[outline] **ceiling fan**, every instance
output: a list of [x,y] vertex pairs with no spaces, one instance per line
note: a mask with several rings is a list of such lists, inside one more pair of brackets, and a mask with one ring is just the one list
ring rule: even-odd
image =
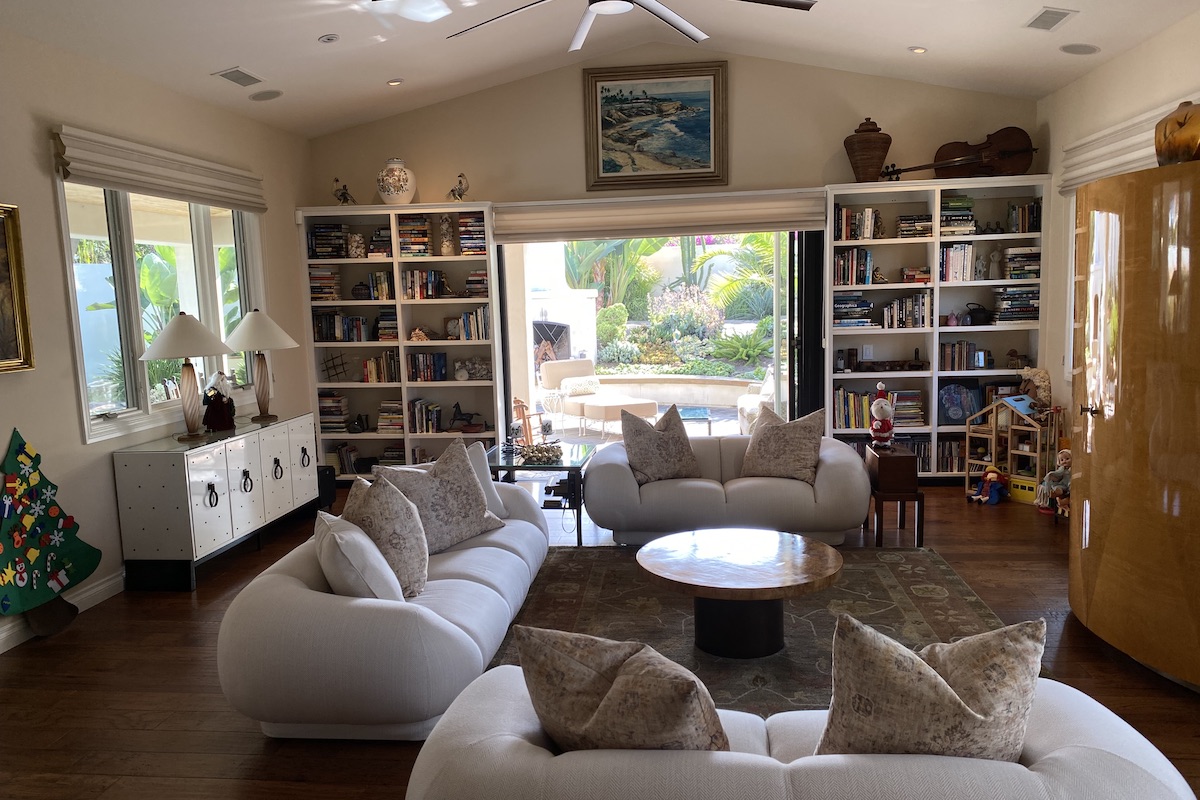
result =
[[[614,15],[628,12],[636,5],[656,16],[695,42],[700,42],[710,37],[657,0],[587,0],[587,6],[568,50],[573,52],[581,49],[592,24],[597,15]],[[812,8],[818,0],[739,0],[741,1],[806,11]],[[456,37],[483,26],[527,10],[549,0],[534,0],[525,5],[450,35],[448,39]]]

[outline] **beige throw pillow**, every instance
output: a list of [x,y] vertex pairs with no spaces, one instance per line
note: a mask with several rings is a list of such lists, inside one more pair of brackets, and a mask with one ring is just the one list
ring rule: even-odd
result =
[[488,510],[483,491],[461,439],[455,439],[429,469],[376,466],[373,473],[398,488],[417,508],[428,544],[428,553],[435,554],[481,533],[504,526],[504,522]]
[[424,529],[416,507],[395,487],[385,481],[370,482],[357,477],[352,485],[343,509],[342,517],[360,528],[373,541],[402,586],[405,597],[416,597],[423,589],[427,580],[428,552]]
[[592,375],[590,376],[580,376],[563,378],[560,383],[560,391],[567,396],[578,396],[594,394],[598,393],[600,388],[599,380],[597,376]]
[[319,511],[314,527],[314,538],[319,564],[334,594],[349,597],[377,598],[404,602],[401,583],[374,542],[358,527],[344,519]]
[[629,464],[639,485],[655,481],[676,478],[695,478],[701,475],[698,461],[693,453],[685,426],[676,406],[672,405],[653,426],[644,420],[626,411],[621,412],[622,433]]
[[694,674],[642,643],[613,641],[592,636],[514,625],[520,661],[533,706],[547,734],[563,750],[612,749],[729,750],[729,743],[709,692]]
[[815,754],[926,754],[1017,761],[1022,751],[1029,711],[1034,697],[1045,640],[1045,620],[1020,623],[946,644],[932,644],[916,653],[846,614],[838,617],[833,646],[833,693],[827,723]]
[[822,438],[825,426],[824,409],[816,411],[800,419],[787,422],[764,403],[760,407],[742,466],[741,477],[779,477],[800,480],[811,484],[815,482]]

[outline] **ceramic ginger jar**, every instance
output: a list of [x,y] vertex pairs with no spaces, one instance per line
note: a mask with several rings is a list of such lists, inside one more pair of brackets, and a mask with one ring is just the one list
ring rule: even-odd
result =
[[416,189],[416,177],[412,169],[407,167],[403,159],[397,158],[392,158],[387,160],[385,165],[378,175],[377,182],[378,191],[382,201],[386,204],[402,205],[410,203],[413,199]]

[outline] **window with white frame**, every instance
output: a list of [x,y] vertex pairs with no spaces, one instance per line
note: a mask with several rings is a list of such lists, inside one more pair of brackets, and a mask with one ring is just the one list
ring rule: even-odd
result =
[[[201,201],[158,194],[149,180],[145,191],[135,190],[139,183],[124,176],[86,175],[86,180],[75,180],[75,167],[89,164],[86,147],[60,150],[77,158],[60,166],[64,239],[71,287],[82,415],[88,442],[173,421],[178,413],[181,360],[141,361],[140,356],[172,317],[183,311],[194,316],[224,340],[254,303],[253,290],[260,285],[256,213],[219,204],[212,194],[198,193]],[[243,353],[193,360],[201,386],[217,371],[224,372],[237,387],[252,384],[251,362]]]

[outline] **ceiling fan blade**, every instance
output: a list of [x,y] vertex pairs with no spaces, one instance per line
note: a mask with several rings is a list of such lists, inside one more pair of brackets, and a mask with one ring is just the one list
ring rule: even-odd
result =
[[372,0],[369,10],[377,14],[383,14],[390,13],[410,20],[422,22],[432,22],[450,14],[451,10],[443,0]]
[[453,34],[446,37],[448,39],[456,37],[468,32],[529,9],[544,2],[548,2],[548,0],[532,0],[534,1],[513,10],[484,21]]
[[655,0],[631,0],[634,4],[638,5],[659,18],[695,42],[700,42],[710,37],[704,33],[677,14]]
[[817,0],[741,0],[744,2],[748,2],[804,11],[810,10],[816,4]]
[[567,52],[574,52],[582,49],[585,40],[596,15],[589,6],[585,11],[580,21],[579,25],[569,48]]

